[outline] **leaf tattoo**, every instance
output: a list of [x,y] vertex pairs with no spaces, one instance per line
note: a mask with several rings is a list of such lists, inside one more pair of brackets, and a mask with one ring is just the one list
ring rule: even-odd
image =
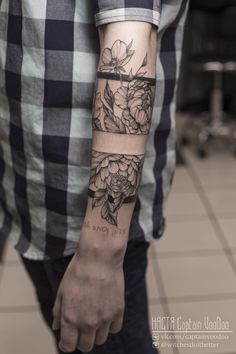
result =
[[112,91],[109,85],[108,81],[107,80],[104,92],[104,98],[107,104],[111,110],[113,110],[114,98],[113,92]]

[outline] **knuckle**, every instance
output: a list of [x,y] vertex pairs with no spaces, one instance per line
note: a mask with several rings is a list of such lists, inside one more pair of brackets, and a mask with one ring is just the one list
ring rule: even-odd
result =
[[115,316],[117,317],[120,316],[118,317],[123,316],[124,311],[124,307],[121,305],[116,308]]
[[123,314],[124,310],[124,307],[125,306],[121,305],[117,307],[117,313],[119,314]]
[[100,318],[99,323],[99,325],[102,326],[107,324],[111,322],[113,318],[114,317],[112,312],[108,312],[108,313],[105,312],[101,314],[99,320]]
[[108,324],[106,323],[110,322],[110,316],[103,316],[100,321],[100,325],[102,326]]
[[85,327],[90,330],[95,328],[97,327],[99,323],[97,319],[93,318],[89,318],[86,320]]
[[70,325],[74,325],[76,321],[75,322],[75,318],[73,314],[69,313],[64,313],[62,317],[62,327],[63,325],[65,326]]

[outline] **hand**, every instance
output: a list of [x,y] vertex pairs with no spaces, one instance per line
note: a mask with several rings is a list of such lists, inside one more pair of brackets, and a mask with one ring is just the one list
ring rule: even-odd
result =
[[61,336],[59,345],[62,352],[72,352],[77,348],[83,352],[90,352],[95,344],[101,345],[105,343],[109,332],[114,333],[119,332],[122,326],[124,307],[124,280],[122,262],[118,265],[110,264],[99,259],[99,257],[91,257],[85,252],[81,252],[81,256],[78,251],[73,257],[66,271],[59,287],[53,311],[54,318],[53,325],[53,329],[60,329]]

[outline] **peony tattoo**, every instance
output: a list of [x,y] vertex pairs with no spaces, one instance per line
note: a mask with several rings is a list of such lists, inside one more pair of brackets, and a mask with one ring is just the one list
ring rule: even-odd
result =
[[124,203],[128,203],[135,202],[138,188],[140,182],[142,169],[144,160],[144,155],[130,155],[99,152],[93,149],[92,154],[92,160],[91,173],[88,192],[89,196],[93,198],[92,207],[101,207],[101,217],[111,224],[117,226],[118,211]]
[[[125,66],[129,63],[135,52],[132,48],[132,40],[128,45],[122,41],[117,40],[111,48],[105,48],[102,54],[101,63],[97,76],[106,80],[106,84],[102,93],[97,86],[95,94],[95,108],[93,114],[93,129],[99,131],[103,131],[111,133],[130,134],[148,134],[150,129],[153,102],[154,98],[154,93],[155,79],[145,77],[145,67],[147,64],[147,54],[140,67],[134,75],[131,70],[127,75]],[[115,80],[119,83],[111,85]]]

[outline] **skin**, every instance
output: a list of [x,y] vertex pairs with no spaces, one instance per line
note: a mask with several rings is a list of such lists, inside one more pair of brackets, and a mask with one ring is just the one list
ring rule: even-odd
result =
[[[117,333],[121,330],[125,305],[124,298],[124,285],[123,262],[127,244],[131,219],[134,208],[135,202],[123,202],[123,198],[111,217],[107,217],[107,213],[102,212],[102,205],[97,205],[89,193],[85,218],[80,237],[78,248],[64,275],[58,290],[53,312],[54,317],[53,328],[61,331],[60,347],[63,352],[71,352],[77,348],[86,353],[92,350],[94,344],[101,345],[105,343],[109,333]],[[107,70],[104,66],[104,49],[108,53],[116,41],[121,41],[128,45],[132,42],[132,49],[134,53],[124,66],[125,75],[129,75],[131,68],[133,73],[137,73],[146,55],[145,70],[145,77],[149,79],[155,79],[156,45],[156,38],[157,32],[156,28],[150,24],[141,22],[129,21],[105,25],[99,29],[101,54],[98,69],[99,73]],[[129,134],[129,129],[124,133],[118,134],[108,127],[105,132],[98,129],[93,129],[93,150],[106,154],[120,154],[138,156],[144,155],[148,132],[142,134],[141,129],[137,130],[138,134]],[[108,79],[97,78],[97,86],[103,97],[108,81],[111,92],[116,93],[120,85],[127,86],[125,80],[120,82],[109,77]],[[125,196],[131,193],[133,197],[137,194],[139,179],[131,181],[136,188],[128,189],[124,185],[120,188],[125,191]],[[95,186],[90,180],[89,187],[94,193],[102,188],[98,182]],[[94,105],[94,111],[101,106],[95,94]],[[110,201],[108,212],[113,206],[114,201]],[[92,160],[93,167],[97,160]],[[119,111],[120,119],[123,111]],[[117,101],[120,105],[120,95]],[[109,193],[116,193],[117,189]]]

